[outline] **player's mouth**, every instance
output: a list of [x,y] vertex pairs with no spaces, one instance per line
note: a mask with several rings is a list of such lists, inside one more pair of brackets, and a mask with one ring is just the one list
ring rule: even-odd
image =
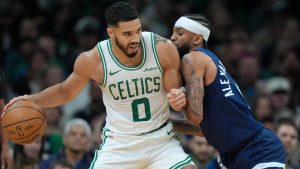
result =
[[129,49],[133,51],[137,51],[139,49],[140,45],[138,44],[131,44],[130,46],[129,44]]

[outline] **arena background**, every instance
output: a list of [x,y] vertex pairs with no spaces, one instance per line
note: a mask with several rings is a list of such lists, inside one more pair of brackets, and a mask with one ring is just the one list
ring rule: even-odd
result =
[[[284,121],[291,121],[296,124],[297,130],[287,127],[285,130],[288,136],[283,139],[288,157],[288,163],[291,168],[300,168],[300,149],[298,143],[300,120],[300,44],[299,17],[296,1],[280,0],[175,0],[131,0],[130,2],[138,8],[144,31],[152,31],[170,39],[174,22],[182,15],[192,13],[202,13],[208,17],[212,25],[211,35],[208,41],[208,48],[217,54],[238,83],[244,95],[249,102],[257,119],[276,132],[276,128]],[[6,101],[16,96],[38,92],[47,87],[63,81],[72,71],[74,61],[81,52],[91,49],[97,42],[107,38],[104,16],[105,8],[117,0],[0,0],[0,28],[1,48],[0,55],[5,77],[4,96]],[[93,151],[101,144],[100,134],[105,118],[105,109],[102,102],[101,92],[96,84],[92,83],[72,102],[57,108],[47,109],[48,128],[42,143],[42,151],[30,150],[31,156],[25,153],[26,161],[18,159],[18,155],[24,153],[24,147],[11,144],[11,151],[14,156],[15,164],[27,165],[31,168],[51,155],[62,151],[62,132],[63,124],[73,118],[78,117],[86,120],[93,128],[92,143],[81,149],[88,149],[90,156],[93,156]],[[196,154],[194,160],[205,163],[213,158],[216,152],[199,150],[193,150],[193,146],[203,146],[203,139],[198,145],[194,145],[192,136],[180,136],[185,150]],[[35,158],[39,153],[43,154],[42,158]],[[178,119],[177,115],[171,116]],[[292,135],[289,139],[288,134]]]

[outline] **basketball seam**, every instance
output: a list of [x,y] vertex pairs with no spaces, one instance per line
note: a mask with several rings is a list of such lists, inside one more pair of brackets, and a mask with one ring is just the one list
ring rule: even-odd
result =
[[43,111],[33,107],[25,106],[17,106],[19,107],[14,107],[6,111],[5,113],[7,113],[12,110],[18,108],[23,107],[27,108],[31,108],[37,111],[45,117],[45,113]]
[[2,127],[2,128],[6,128],[6,127],[20,123],[24,122],[35,119],[40,119],[44,121],[45,120],[39,117],[35,117],[35,118],[28,119],[21,121],[16,122]]
[[12,124],[2,127],[5,128],[12,125],[24,122],[35,119],[42,119],[43,123],[41,123],[41,125],[34,131],[29,135],[26,136],[21,138],[15,138],[17,139],[13,138],[11,139],[16,140],[18,140],[26,138],[32,135],[41,128],[41,126],[45,123],[44,120],[45,119],[39,118],[34,118],[30,119],[22,121]]

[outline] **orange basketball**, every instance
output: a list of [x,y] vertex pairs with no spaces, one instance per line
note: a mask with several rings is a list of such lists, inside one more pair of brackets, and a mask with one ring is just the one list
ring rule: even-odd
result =
[[39,106],[32,102],[27,100],[22,100],[16,102],[7,110],[2,118],[2,123],[3,134],[9,139],[18,144],[28,144],[32,143],[41,138],[44,134],[47,124],[45,118],[45,114]]

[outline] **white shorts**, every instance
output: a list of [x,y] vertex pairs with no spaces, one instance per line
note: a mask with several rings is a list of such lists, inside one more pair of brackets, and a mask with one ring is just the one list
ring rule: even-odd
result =
[[108,128],[104,128],[102,134],[103,142],[100,146],[100,149],[95,151],[94,159],[90,165],[90,169],[168,169],[166,168],[174,169],[181,168],[187,165],[194,164],[191,159],[191,157],[184,152],[181,146],[179,141],[175,139],[176,133],[172,131],[172,123],[168,123],[168,124],[161,128],[152,132],[144,134],[133,136],[135,135],[122,135],[111,132]]

